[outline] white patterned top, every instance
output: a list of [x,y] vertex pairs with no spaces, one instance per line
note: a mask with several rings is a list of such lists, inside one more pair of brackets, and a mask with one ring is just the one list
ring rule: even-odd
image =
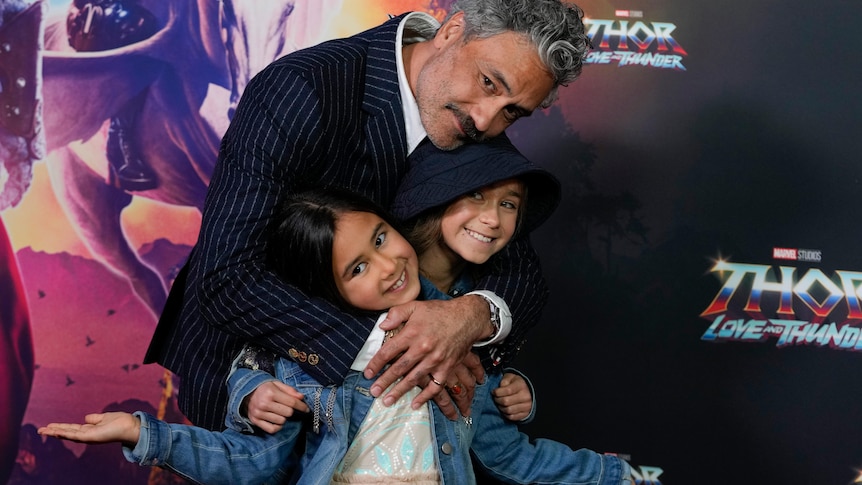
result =
[[332,478],[332,485],[380,483],[409,483],[417,485],[439,485],[441,482],[435,458],[429,408],[427,404],[414,411],[410,405],[413,399],[420,391],[419,387],[414,387],[390,407],[384,406],[380,398],[375,399],[366,417],[360,426],[354,439]]

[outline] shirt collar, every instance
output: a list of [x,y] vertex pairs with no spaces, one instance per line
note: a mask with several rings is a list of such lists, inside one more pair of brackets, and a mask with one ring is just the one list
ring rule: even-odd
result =
[[408,147],[408,155],[414,150],[427,135],[424,127],[421,122],[418,105],[409,85],[403,63],[402,46],[431,39],[439,28],[440,24],[435,18],[425,12],[413,12],[406,15],[399,24],[396,40],[396,60],[398,80],[406,131],[406,139]]

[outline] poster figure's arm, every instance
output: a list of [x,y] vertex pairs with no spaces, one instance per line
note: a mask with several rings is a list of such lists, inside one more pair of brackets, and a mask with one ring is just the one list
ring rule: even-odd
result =
[[18,448],[18,438],[22,420],[29,398],[34,372],[34,352],[27,303],[15,256],[8,239],[5,228],[0,218],[0,303],[0,382],[0,482],[4,482],[8,479],[14,465]]

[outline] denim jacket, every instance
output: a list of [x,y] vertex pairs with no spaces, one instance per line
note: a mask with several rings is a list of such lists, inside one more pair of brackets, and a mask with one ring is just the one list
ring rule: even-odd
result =
[[[193,481],[210,484],[248,484],[273,483],[328,484],[373,400],[368,390],[372,381],[355,372],[350,373],[341,387],[322,387],[291,361],[279,358],[275,368],[277,377],[304,394],[310,407],[321,406],[317,432],[308,428],[303,436],[303,423],[290,421],[275,435],[241,433],[230,429],[219,433],[189,426],[163,423],[144,413],[136,413],[141,419],[141,436],[135,449],[123,448],[127,459],[140,464],[164,466]],[[442,483],[456,485],[476,483],[469,453],[492,476],[506,483],[612,484],[631,484],[629,465],[623,460],[584,449],[575,450],[555,441],[539,439],[532,442],[500,414],[489,392],[500,384],[501,374],[492,374],[477,386],[472,406],[472,425],[463,419],[452,421],[446,418],[435,405],[431,405],[436,458]],[[241,369],[234,375],[250,384],[254,379],[267,378],[262,371]],[[305,454],[299,459],[292,451],[300,436],[306,440]]]
[[[260,369],[238,366],[240,355],[228,380],[230,396],[226,431],[218,433],[192,427],[161,422],[144,413],[136,413],[141,419],[141,436],[135,449],[123,448],[126,459],[140,464],[164,466],[193,481],[209,484],[247,484],[270,483],[329,484],[374,399],[369,390],[373,381],[364,378],[360,372],[350,372],[341,387],[324,387],[300,369],[299,364],[287,359],[262,357],[254,362],[264,366]],[[493,373],[486,376],[485,382],[477,385],[471,407],[473,419],[448,420],[436,405],[429,402],[436,461],[442,484],[459,485],[476,483],[470,452],[477,463],[491,476],[506,483],[632,485],[629,464],[614,456],[599,454],[586,449],[574,450],[561,443],[544,439],[532,441],[501,415],[493,400],[491,391],[499,386],[503,374]],[[310,429],[300,421],[288,420],[280,431],[273,435],[253,430],[240,412],[242,399],[263,383],[274,377],[304,393],[306,403],[312,408]],[[423,294],[426,299],[446,299],[451,296],[440,293],[423,278]],[[305,439],[305,452],[300,458],[292,451],[300,438]],[[469,286],[469,280],[463,276],[456,285],[459,294]]]

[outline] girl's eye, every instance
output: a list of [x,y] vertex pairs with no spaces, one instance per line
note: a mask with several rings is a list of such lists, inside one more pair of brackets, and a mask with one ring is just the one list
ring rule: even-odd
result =
[[355,276],[364,272],[367,267],[367,263],[363,262],[364,263],[360,263],[352,270],[352,275]]
[[483,196],[481,192],[477,191],[470,194],[469,193],[469,197],[476,200],[480,200],[483,199]]
[[378,235],[375,241],[375,247],[378,248],[385,242],[386,238],[386,232],[378,234]]
[[508,201],[502,201],[501,206],[508,209],[517,210],[517,206],[514,202]]

